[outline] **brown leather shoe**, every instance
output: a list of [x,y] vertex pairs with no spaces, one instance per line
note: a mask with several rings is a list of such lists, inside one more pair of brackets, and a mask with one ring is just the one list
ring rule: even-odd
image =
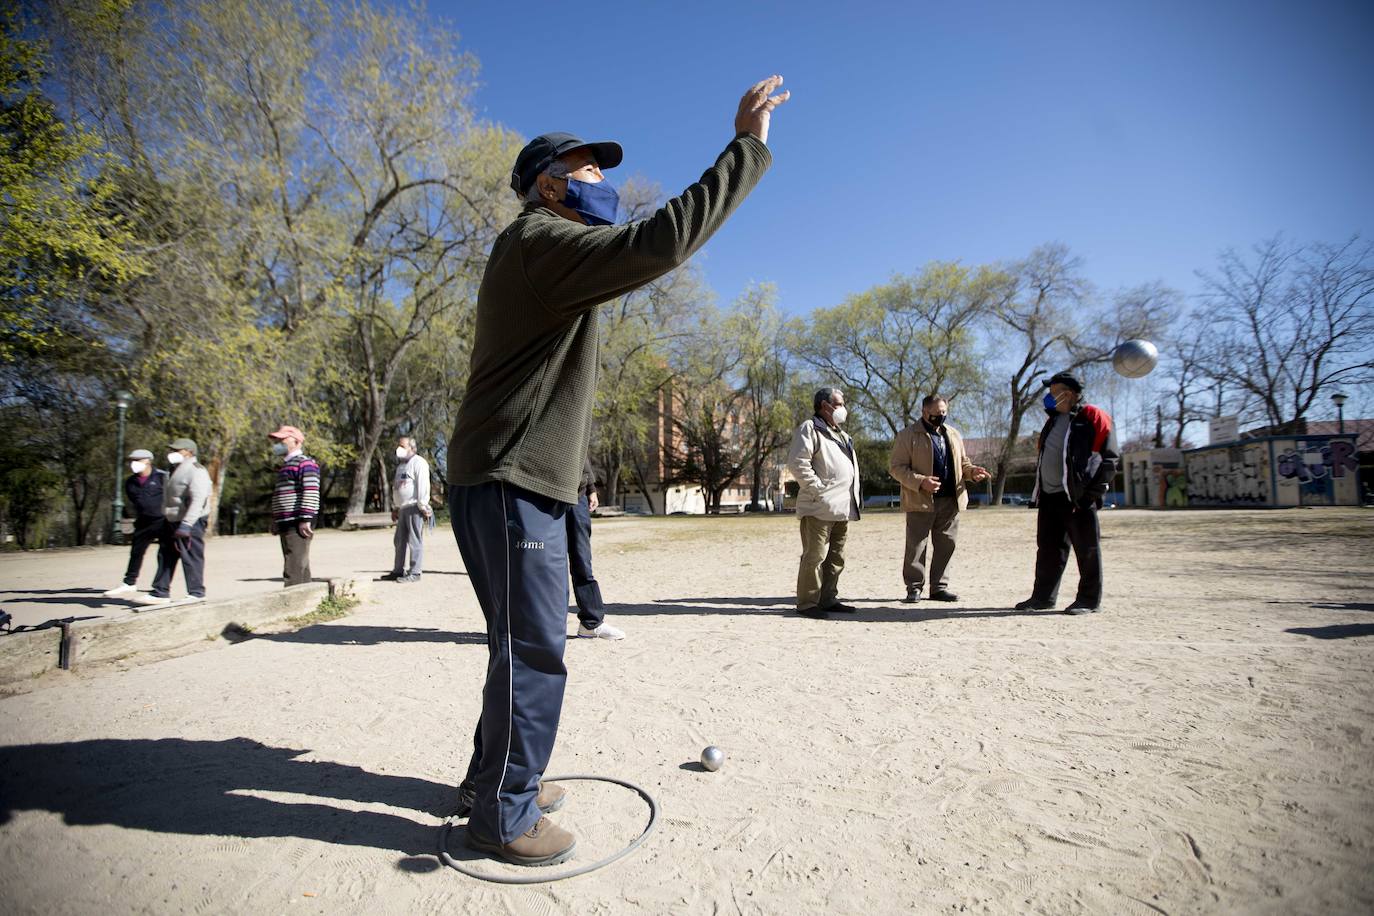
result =
[[[560,809],[565,803],[567,794],[566,789],[555,783],[545,783],[541,781],[536,799],[536,803],[542,814],[550,814]],[[462,817],[469,815],[475,801],[475,789],[469,784],[465,782],[459,786],[459,801],[453,816]]]
[[541,866],[558,864],[571,857],[577,843],[571,832],[559,827],[546,817],[541,817],[529,830],[509,843],[503,845],[474,833],[469,825],[467,833],[467,844],[470,848],[490,854],[511,863],[524,866]]
[[536,803],[543,815],[551,814],[562,808],[566,800],[567,790],[557,783],[545,783],[541,781],[536,799]]

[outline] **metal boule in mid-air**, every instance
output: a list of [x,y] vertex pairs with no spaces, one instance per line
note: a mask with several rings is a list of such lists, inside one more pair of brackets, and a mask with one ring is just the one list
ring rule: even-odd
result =
[[718,770],[723,764],[725,760],[725,755],[723,751],[715,746],[708,746],[702,751],[700,759],[701,764],[706,770],[714,772]]
[[1141,378],[1148,374],[1156,367],[1158,360],[1158,351],[1154,344],[1145,339],[1132,339],[1122,343],[1115,349],[1112,359],[1114,369],[1119,374],[1128,378]]

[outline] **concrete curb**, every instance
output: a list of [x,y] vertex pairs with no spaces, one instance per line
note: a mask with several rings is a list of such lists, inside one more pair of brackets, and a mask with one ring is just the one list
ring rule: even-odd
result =
[[[219,640],[229,628],[252,629],[310,613],[328,596],[359,596],[369,583],[341,578],[305,584],[265,593],[98,619],[0,637],[0,684],[9,685],[63,667],[77,669],[149,655],[163,656]],[[62,649],[64,635],[68,637],[65,658]]]

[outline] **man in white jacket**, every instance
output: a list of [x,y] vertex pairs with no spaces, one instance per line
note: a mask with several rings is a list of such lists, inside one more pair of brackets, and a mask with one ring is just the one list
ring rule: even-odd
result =
[[[392,571],[381,578],[401,582],[414,582],[420,579],[422,572],[424,527],[432,515],[430,473],[428,461],[418,454],[415,438],[404,436],[398,439],[396,454],[398,463],[393,484],[393,500],[392,519],[397,523],[394,541],[395,557]],[[410,566],[406,567],[407,552],[409,552]]]
[[797,429],[788,457],[788,468],[799,484],[796,510],[801,522],[802,553],[797,583],[797,612],[806,617],[825,618],[832,612],[854,613],[855,609],[838,601],[836,584],[845,564],[843,553],[849,522],[860,518],[860,479],[852,440],[841,428],[847,415],[842,392],[834,388],[823,388],[816,392],[813,401],[815,414]]

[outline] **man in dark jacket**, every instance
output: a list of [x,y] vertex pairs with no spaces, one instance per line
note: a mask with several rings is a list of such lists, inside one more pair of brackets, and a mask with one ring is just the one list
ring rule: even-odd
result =
[[1080,571],[1077,595],[1065,612],[1074,616],[1100,610],[1103,580],[1098,512],[1114,478],[1120,458],[1111,418],[1106,412],[1083,401],[1081,380],[1068,371],[1053,375],[1046,384],[1045,408],[1049,417],[1039,437],[1037,481],[1035,491],[1038,509],[1035,579],[1032,597],[1015,605],[1019,610],[1042,610],[1054,607],[1071,545]]
[[478,294],[470,374],[449,447],[449,497],[454,534],[487,625],[489,660],[471,763],[460,791],[460,809],[470,810],[466,841],[473,847],[521,865],[557,864],[572,855],[575,838],[543,816],[563,802],[563,789],[540,782],[556,738],[564,691],[568,571],[566,514],[574,502],[589,442],[598,362],[599,306],[644,285],[678,267],[706,242],[756,185],[772,160],[765,142],[772,109],[788,97],[771,95],[783,81],[777,75],[758,83],[744,95],[735,117],[735,136],[700,179],[645,220],[616,226],[617,196],[601,174],[623,159],[618,143],[589,143],[565,133],[537,136],[517,155],[510,186],[527,206],[494,242]]
[[131,529],[123,532],[131,537],[130,556],[122,584],[105,592],[105,597],[124,597],[137,593],[136,585],[144,556],[149,546],[157,543],[164,523],[163,510],[163,490],[169,475],[166,471],[154,467],[152,453],[145,449],[136,449],[129,454],[131,474],[124,482],[125,503],[124,512],[125,518],[131,520]]

